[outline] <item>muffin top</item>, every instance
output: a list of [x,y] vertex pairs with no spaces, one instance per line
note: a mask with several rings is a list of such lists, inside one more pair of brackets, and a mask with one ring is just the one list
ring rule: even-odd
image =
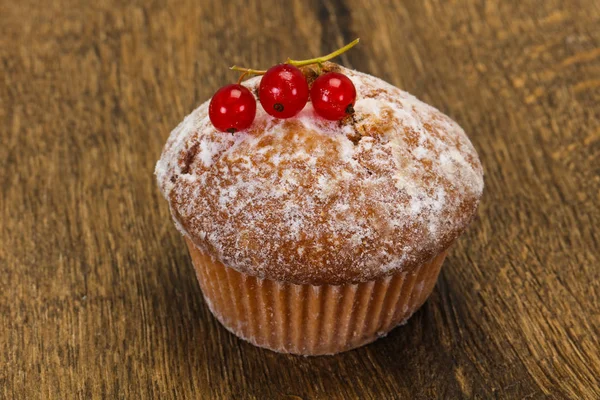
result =
[[[161,191],[167,200],[178,229],[200,249],[218,261],[243,273],[296,284],[337,284],[363,282],[400,271],[410,271],[448,247],[466,227],[475,214],[483,188],[483,172],[477,153],[462,129],[449,117],[405,92],[375,77],[328,63],[323,68],[340,72],[352,79],[357,91],[355,113],[341,121],[327,121],[316,115],[310,102],[297,116],[284,120],[271,117],[257,104],[257,117],[249,129],[232,134],[217,131],[208,119],[208,100],[189,115],[171,132],[155,171]],[[242,83],[256,95],[260,76]],[[303,70],[310,83],[315,73],[310,67]]]

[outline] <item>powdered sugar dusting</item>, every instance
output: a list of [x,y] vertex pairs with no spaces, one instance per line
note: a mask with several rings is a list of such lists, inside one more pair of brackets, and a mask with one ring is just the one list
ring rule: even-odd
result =
[[[483,189],[482,169],[476,152],[461,128],[448,117],[410,95],[374,77],[347,69],[341,69],[355,84],[358,94],[354,115],[341,122],[327,121],[317,116],[309,102],[299,116],[286,120],[272,119],[258,104],[256,120],[249,130],[232,134],[217,132],[208,120],[206,103],[189,115],[171,134],[155,170],[161,191],[168,200],[178,228],[198,246],[226,265],[249,274],[296,283],[325,283],[360,282],[400,270],[406,270],[426,261],[443,250],[463,231],[474,214]],[[258,77],[244,82],[252,90],[256,89]]]

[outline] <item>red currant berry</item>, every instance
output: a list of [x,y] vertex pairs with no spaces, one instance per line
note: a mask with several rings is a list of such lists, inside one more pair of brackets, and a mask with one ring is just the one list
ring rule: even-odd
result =
[[239,84],[230,84],[219,89],[213,96],[209,105],[209,117],[213,125],[219,130],[224,132],[226,131],[231,133],[248,128],[252,123],[256,114],[256,101],[252,93],[245,87]]
[[259,99],[265,111],[272,116],[283,119],[292,117],[299,113],[304,107],[308,101],[309,93],[308,85],[306,79],[301,71],[297,67],[287,64],[280,64],[270,68],[264,75],[261,80],[259,90]]
[[314,82],[311,88],[310,95],[315,111],[322,117],[329,120],[339,120],[349,114],[354,113],[354,105],[356,98],[356,90],[354,85],[350,79],[345,75],[335,72],[329,72],[318,77]]

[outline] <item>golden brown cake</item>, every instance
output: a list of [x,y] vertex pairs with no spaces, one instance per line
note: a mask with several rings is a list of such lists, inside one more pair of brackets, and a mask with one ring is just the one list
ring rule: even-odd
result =
[[[233,134],[220,132],[212,126],[207,115],[208,101],[195,110],[171,133],[155,170],[161,190],[168,202],[176,225],[185,237],[208,307],[227,329],[251,343],[281,352],[309,355],[336,353],[369,343],[407,320],[424,302],[432,291],[447,250],[474,217],[483,188],[483,171],[476,152],[463,130],[452,119],[407,93],[374,77],[329,63],[324,68],[341,72],[350,78],[358,91],[354,114],[340,121],[326,121],[315,114],[310,101],[299,115],[286,120],[272,118],[258,105],[256,118],[250,129]],[[260,76],[243,83],[255,94]],[[315,72],[305,67],[308,78]]]

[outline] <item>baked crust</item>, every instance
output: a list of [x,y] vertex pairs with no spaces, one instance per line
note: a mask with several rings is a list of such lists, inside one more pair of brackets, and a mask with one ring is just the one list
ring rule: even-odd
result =
[[[476,152],[462,129],[443,113],[377,78],[328,63],[325,69],[337,69],[350,77],[357,89],[355,114],[337,123],[317,117],[310,102],[298,116],[285,120],[271,118],[258,104],[256,120],[249,130],[232,134],[217,132],[208,119],[208,101],[190,114],[171,134],[156,167],[156,173],[161,191],[168,201],[177,226],[196,246],[227,266],[251,275],[297,284],[335,284],[363,282],[401,271],[409,271],[440,253],[464,230],[474,215],[483,189],[483,171]],[[243,83],[255,93],[260,79],[256,77]],[[315,71],[305,69],[309,80]]]

